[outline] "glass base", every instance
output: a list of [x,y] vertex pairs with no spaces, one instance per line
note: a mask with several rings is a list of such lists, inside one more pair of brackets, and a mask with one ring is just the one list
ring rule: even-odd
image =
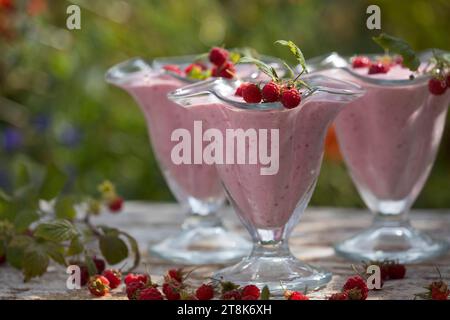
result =
[[226,230],[222,225],[217,226],[203,226],[196,228],[187,228],[183,229],[177,234],[162,241],[150,247],[150,253],[168,261],[179,264],[193,265],[212,264],[223,264],[237,261],[250,253],[251,245],[249,241],[233,232]]
[[251,256],[244,259],[236,265],[217,271],[214,275],[214,279],[229,281],[240,285],[253,284],[261,288],[267,285],[272,295],[277,296],[282,296],[285,290],[301,291],[312,290],[322,287],[331,280],[332,274],[324,270],[314,268],[300,261],[293,256],[277,257],[271,257]]
[[395,260],[401,263],[415,263],[437,257],[446,252],[448,248],[448,244],[444,241],[436,240],[429,236],[415,229],[407,223],[393,225],[375,225],[368,229],[363,231],[352,237],[339,243],[334,247],[337,254],[345,258],[359,262],[364,261],[376,260],[380,261],[385,260]]

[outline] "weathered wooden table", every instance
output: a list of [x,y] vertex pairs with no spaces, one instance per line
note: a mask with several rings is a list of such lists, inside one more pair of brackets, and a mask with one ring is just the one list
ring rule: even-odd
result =
[[[333,243],[347,237],[370,224],[370,216],[367,211],[351,209],[309,208],[290,238],[292,252],[299,258],[310,263],[322,266],[333,272],[333,279],[325,288],[309,294],[312,299],[322,299],[339,290],[348,276],[353,274],[350,262],[336,256],[332,248]],[[182,218],[179,207],[175,204],[160,204],[136,202],[128,202],[123,213],[117,215],[105,214],[99,217],[96,222],[101,222],[113,226],[119,226],[133,235],[139,242],[143,255],[140,271],[148,269],[155,280],[160,281],[164,272],[172,265],[147,255],[148,244],[156,241],[176,231]],[[3,264],[0,268],[0,299],[92,299],[86,289],[76,290],[68,290],[65,285],[67,277],[64,268],[54,265],[50,266],[48,272],[40,278],[23,284],[21,272]],[[414,293],[423,292],[423,287],[437,277],[435,266],[439,268],[444,277],[450,280],[450,252],[446,255],[433,261],[409,266],[405,279],[386,282],[382,290],[370,292],[369,299],[412,299]],[[411,215],[413,225],[422,230],[431,232],[436,236],[450,239],[450,210],[414,210]],[[203,282],[215,270],[223,266],[201,266],[193,272],[191,278],[194,284]],[[229,207],[222,211],[226,224],[231,228],[248,235]],[[113,294],[101,299],[127,299],[122,287],[114,290]]]

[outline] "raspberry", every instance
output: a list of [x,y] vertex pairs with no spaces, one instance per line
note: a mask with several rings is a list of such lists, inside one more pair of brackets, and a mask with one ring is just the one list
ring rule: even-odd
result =
[[336,293],[332,294],[329,298],[328,296],[328,300],[349,300],[348,295],[346,292],[341,292],[340,293]]
[[122,207],[123,207],[123,203],[124,201],[122,197],[118,196],[116,197],[108,203],[108,207],[111,212],[117,212],[121,211]]
[[249,83],[243,82],[245,83],[241,83],[239,87],[236,89],[235,94],[237,96],[241,96],[242,98],[242,94],[243,88]]
[[151,287],[149,288],[147,288],[140,291],[139,295],[138,300],[163,300],[163,297],[161,293],[157,288]]
[[280,88],[277,84],[273,82],[269,82],[263,87],[262,92],[262,97],[265,102],[274,102],[279,100],[280,94]]
[[218,76],[221,77],[231,79],[233,78],[236,72],[234,64],[230,62],[226,62],[223,66],[219,68],[218,72]]
[[368,288],[366,282],[362,277],[358,275],[358,276],[349,277],[343,287],[343,291],[348,293],[348,296],[350,300],[366,300],[368,295]]
[[108,269],[103,272],[103,276],[107,278],[110,284],[110,288],[113,289],[117,288],[121,283],[121,275],[120,271],[113,269]]
[[358,68],[369,67],[371,63],[370,59],[368,57],[362,56],[358,56],[352,59],[352,67],[354,68]]
[[195,295],[198,300],[211,300],[214,296],[214,289],[212,285],[207,284],[203,284],[196,290]]
[[106,295],[109,291],[110,287],[109,286],[110,283],[106,277],[100,275],[96,275],[90,279],[88,284],[88,288],[92,295],[97,296],[102,296]]
[[286,299],[287,300],[309,300],[309,297],[308,297],[304,294],[300,292],[296,291],[291,291],[287,290],[286,292],[285,290],[284,296]]
[[183,271],[180,267],[179,269],[172,269],[168,270],[166,277],[168,281],[169,280],[171,279],[177,281],[178,283],[182,283],[183,279]]
[[249,295],[250,296],[245,296],[240,300],[257,300],[259,299],[253,296]]
[[248,103],[258,103],[261,101],[262,97],[261,91],[259,87],[255,84],[251,83],[248,83],[242,90],[242,95],[244,100]]
[[92,258],[97,270],[97,273],[100,274],[105,270],[105,261],[102,259],[98,258],[94,256],[93,258]]
[[197,69],[201,71],[202,71],[206,70],[206,66],[205,66],[201,63],[193,63],[189,65],[184,69],[185,74],[190,74],[192,70]]
[[402,264],[394,263],[387,265],[388,275],[390,279],[402,279],[405,277],[406,271],[406,267]]
[[289,88],[291,89],[286,89],[282,91],[281,96],[281,102],[285,108],[291,109],[296,107],[300,104],[301,100],[301,96],[299,92],[296,88]]
[[447,88],[447,84],[446,81],[435,78],[431,78],[428,83],[429,92],[435,95],[440,95],[444,94]]
[[256,300],[260,297],[260,290],[257,286],[253,285],[247,285],[242,289],[241,293],[243,297],[251,296],[255,297],[255,301]]
[[133,283],[140,282],[141,282],[144,284],[148,283],[149,279],[149,276],[145,274],[136,274],[130,273],[125,277],[124,281],[127,286]]
[[182,75],[182,71],[180,69],[177,65],[166,65],[162,67],[164,68],[163,69],[170,72],[180,75]]
[[145,284],[144,283],[140,281],[135,281],[137,282],[132,282],[126,286],[126,293],[129,300],[137,300],[141,290],[145,287]]
[[243,298],[238,290],[231,290],[226,292],[222,294],[222,300],[240,300]]
[[378,62],[371,65],[370,66],[368,72],[368,74],[375,74],[382,73],[386,73],[388,72],[390,68],[388,65]]
[[162,290],[168,301],[169,300],[180,300],[180,293],[178,292],[178,288],[168,283],[164,283],[162,287]]
[[227,50],[217,47],[215,47],[211,49],[209,53],[209,58],[210,62],[219,67],[223,65],[227,60],[229,55]]

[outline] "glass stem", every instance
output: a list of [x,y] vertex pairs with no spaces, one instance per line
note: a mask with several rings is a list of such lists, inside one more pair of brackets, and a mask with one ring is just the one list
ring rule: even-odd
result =
[[388,214],[381,212],[375,212],[375,214],[373,220],[373,224],[376,226],[386,226],[393,227],[404,226],[409,225],[408,210],[405,210],[398,214]]
[[200,228],[206,228],[223,227],[222,220],[218,217],[217,212],[212,212],[207,215],[203,215],[194,213],[195,212],[190,211],[187,216],[183,222],[182,227],[183,230],[189,229]]

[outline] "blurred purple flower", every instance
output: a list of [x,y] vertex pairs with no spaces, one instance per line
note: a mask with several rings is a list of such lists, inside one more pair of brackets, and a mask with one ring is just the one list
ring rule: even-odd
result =
[[18,149],[22,146],[23,142],[23,138],[22,134],[18,129],[11,127],[7,128],[3,131],[3,147],[5,151],[9,152],[14,151]]
[[74,126],[70,125],[69,124],[62,132],[60,138],[61,143],[69,147],[76,147],[80,143],[82,136],[82,134],[80,130]]
[[44,132],[50,127],[51,123],[51,116],[47,114],[38,114],[33,118],[31,122],[33,127],[34,127],[37,132],[42,133]]

